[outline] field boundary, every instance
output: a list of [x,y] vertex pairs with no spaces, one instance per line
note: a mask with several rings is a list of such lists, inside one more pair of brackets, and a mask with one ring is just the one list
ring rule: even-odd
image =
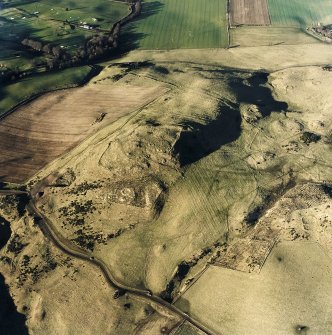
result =
[[[46,94],[59,91],[64,90],[81,87],[85,86],[91,79],[97,75],[102,71],[102,67],[101,67],[97,65],[88,65],[91,69],[87,76],[83,79],[81,83],[59,88],[51,89],[46,90],[38,93],[33,94],[26,98],[22,101],[4,113],[0,114],[0,122],[5,118],[13,113],[18,109],[24,106],[29,103],[45,94]],[[41,75],[45,75],[53,73],[51,72],[46,72]],[[34,76],[38,76],[38,74],[28,77],[30,78]]]
[[[291,26],[293,27],[278,25],[261,26],[245,25],[233,27],[230,30],[231,44],[231,48],[239,47],[243,48],[264,47],[271,47],[281,45],[289,46],[308,45],[314,45],[319,43],[332,44],[320,38],[309,30],[298,27]],[[292,29],[295,31],[289,32],[289,36],[292,36],[292,34],[300,34],[304,37],[308,39],[313,39],[310,41],[300,42],[296,43],[296,38],[290,41],[286,41],[272,42],[264,44],[249,44],[245,45],[241,44],[237,35],[238,33],[238,29],[249,29],[242,34],[247,37],[247,42],[250,38],[250,31],[248,36],[248,31],[255,28],[260,30],[262,34],[263,38],[268,37],[270,33],[273,34],[273,31],[278,29],[287,31]]]
[[269,0],[266,0],[268,13],[269,22],[269,26],[272,26],[272,22],[271,18],[270,9],[269,2],[270,4]]
[[232,0],[227,0],[226,5],[226,14],[227,24],[227,28],[228,44],[227,49],[230,48],[231,44],[231,35],[230,31],[231,27],[230,8],[230,1]]
[[[233,28],[244,26],[257,26],[257,27],[261,26],[263,27],[270,26],[271,24],[270,10],[269,9],[268,0],[246,0],[242,0],[244,5],[246,1],[253,5],[253,8],[246,10],[249,8],[242,8],[238,5],[241,0],[229,0],[229,15],[230,27]],[[259,13],[259,11],[255,10],[255,5],[266,6],[266,11],[263,11],[263,13]],[[236,15],[239,15],[238,19],[244,21],[237,24],[235,19]],[[257,16],[262,22],[253,22],[257,20]],[[267,19],[265,23],[264,13]],[[263,14],[260,18],[259,14]]]
[[[47,163],[40,169],[23,181],[21,184],[27,184],[31,180],[38,177],[38,176],[42,175],[42,178],[46,178],[54,174],[54,167],[55,165],[57,170],[62,168],[66,164],[67,164],[74,158],[81,154],[85,147],[86,144],[92,144],[94,145],[102,142],[110,136],[120,130],[125,126],[149,105],[154,103],[158,99],[164,95],[171,90],[170,88],[158,97],[135,109],[128,114],[124,115],[114,122],[110,122],[106,124],[101,128],[94,132],[93,132],[86,137],[79,141],[72,147],[68,148],[59,156],[55,158]],[[117,122],[122,123],[109,133],[103,134],[104,130],[113,124],[119,123]],[[47,170],[46,177],[42,171]],[[98,135],[104,134],[99,138]]]
[[[36,100],[36,105],[28,105],[20,109],[1,123],[0,135],[4,144],[4,151],[1,158],[14,158],[6,164],[2,161],[2,181],[25,183],[37,173],[55,160],[70,152],[84,141],[109,125],[138,110],[142,110],[146,104],[153,102],[167,92],[169,88],[153,85],[148,88],[133,85],[131,91],[123,90],[123,86],[113,85],[114,90],[104,85],[100,95],[94,85],[88,85],[84,87],[62,90],[56,93],[52,92],[42,97]],[[92,123],[100,114],[101,108],[108,108],[107,98],[116,101],[119,94],[124,97],[132,96],[127,103],[114,106],[107,112],[108,116],[103,123],[92,128]],[[11,132],[13,122],[22,119],[27,120],[29,132],[25,133],[24,128],[17,134]],[[75,107],[74,111],[78,112],[78,116],[63,124],[68,114],[68,101],[77,101],[79,107]],[[62,104],[54,108],[50,105],[40,105],[38,101],[43,101],[45,96],[46,101],[51,97],[65,97]],[[49,124],[45,115],[51,115],[53,122]],[[19,152],[29,152],[29,157],[22,156]],[[15,142],[16,150],[12,151],[12,142]],[[95,104],[95,96],[102,104]],[[42,136],[34,136],[42,129]],[[39,116],[39,110],[43,110],[43,115]],[[41,128],[44,124],[46,128]]]
[[[181,50],[220,48],[228,49],[227,17],[227,0],[215,0],[207,2],[206,0],[187,0],[178,2],[171,0],[165,0],[161,2],[156,2],[152,0],[144,0],[140,17],[129,24],[129,27],[124,29],[124,34],[134,34],[133,45],[128,44],[127,48],[131,51],[136,49],[141,50],[158,50],[162,51]],[[170,30],[164,30],[167,25]],[[201,15],[196,14],[201,12]]]
[[[101,58],[105,58],[112,59],[114,56],[118,58],[117,49],[116,51],[118,45],[120,32],[121,32],[121,27],[125,25],[131,21],[135,18],[140,15],[141,11],[141,0],[136,0],[132,3],[128,3],[121,1],[114,1],[117,2],[125,4],[123,5],[128,5],[129,10],[125,16],[121,18],[110,26],[110,29],[106,30],[98,30],[99,32],[108,33],[108,37],[112,37],[113,41],[111,49],[103,50],[103,53],[96,56],[92,59],[89,60],[87,57],[77,60],[73,62],[74,55],[69,55],[69,60],[62,60],[61,64],[62,66],[56,65],[51,71],[45,65],[42,72],[38,72],[36,68],[30,69],[28,75],[24,74],[24,78],[28,79],[34,76],[42,73],[47,74],[54,72],[52,70],[65,70],[65,69],[83,66],[95,66]],[[19,76],[28,71],[20,71],[17,75],[17,80],[9,80],[1,81],[2,85],[16,83],[14,82],[22,80]],[[42,55],[49,55],[52,53],[43,51],[41,49],[37,48],[32,45],[28,45],[28,49],[44,53]],[[53,19],[46,19],[42,18],[42,21],[46,22],[49,21],[62,22],[66,22],[61,20]],[[22,42],[18,43],[16,42],[21,48],[27,45],[22,44]],[[36,41],[41,42],[38,40],[32,39],[32,41]],[[43,41],[42,46],[46,45]],[[80,26],[76,25],[77,29]],[[0,121],[2,118],[0,114]],[[11,42],[13,41],[7,40],[5,40]],[[111,54],[113,51],[113,55]]]
[[178,295],[175,298],[172,303],[173,304],[174,304],[190,289],[201,277],[210,267],[211,265],[213,266],[214,264],[207,264],[194,278],[192,282]]

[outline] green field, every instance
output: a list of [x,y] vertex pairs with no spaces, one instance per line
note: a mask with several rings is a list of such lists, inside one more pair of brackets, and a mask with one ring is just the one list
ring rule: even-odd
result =
[[226,0],[184,0],[180,1],[174,0],[162,0],[158,2],[152,0],[148,0],[143,3],[143,8],[141,16],[126,29],[122,39],[124,42],[129,39],[134,40],[137,44],[133,46],[145,49],[161,49],[165,50],[169,49],[190,48],[219,48],[228,46],[226,7]]
[[315,24],[318,22],[325,24],[331,23],[332,17],[332,0],[314,0],[316,1],[308,0],[268,0],[269,9],[272,25],[281,25],[302,27],[306,27]]
[[326,24],[332,22],[332,1],[328,0],[318,0],[314,2],[307,0],[268,0],[271,25],[266,27],[256,26],[242,26],[230,30],[230,45],[235,46],[247,47],[258,46],[287,45],[311,44],[320,42],[319,40],[308,33],[305,29],[320,22]]
[[92,67],[86,66],[81,67],[76,67],[56,72],[45,74],[36,75],[19,81],[0,88],[0,116],[20,103],[34,95],[52,90],[76,86],[83,82],[85,78],[89,75]]
[[53,1],[49,0],[36,1],[19,7],[22,9],[30,13],[39,12],[39,16],[51,19],[63,21],[67,19],[69,21],[75,23],[85,22],[91,24],[97,24],[99,28],[109,30],[112,26],[112,25],[123,17],[128,13],[128,5],[125,3],[109,1],[110,0],[70,0],[72,1],[64,0]]
[[[88,30],[81,27],[84,23],[96,25],[98,29],[105,31],[110,30],[115,22],[128,14],[128,6],[126,3],[107,1],[109,0],[91,1],[86,0],[78,1],[59,0],[55,2],[50,0],[28,1],[20,0],[13,2],[5,2],[0,12],[0,63],[4,67],[14,69],[26,70],[34,67],[33,62],[36,63],[38,55],[22,45],[21,42],[24,38],[29,38],[43,42],[44,44],[49,43],[62,46],[68,53],[75,52],[84,42],[86,37],[96,34],[97,30]],[[68,23],[64,24],[67,19]]]

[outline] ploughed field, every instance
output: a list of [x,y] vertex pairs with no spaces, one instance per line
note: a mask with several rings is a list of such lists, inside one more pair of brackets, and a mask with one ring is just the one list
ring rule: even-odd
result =
[[330,23],[332,16],[332,5],[330,0],[318,0],[314,2],[307,0],[234,0],[230,0],[230,17],[232,26],[241,25],[266,25],[298,27],[305,28],[310,25],[317,24],[317,22],[321,22],[325,24]]
[[34,174],[45,165],[106,124],[114,121],[134,110],[152,101],[165,90],[160,86],[140,87],[133,85],[120,85],[115,86],[103,85],[94,85],[46,94],[42,97],[30,103],[3,119],[0,124],[0,140],[1,144],[0,161],[0,179],[9,182],[23,182]]
[[328,24],[332,22],[332,2],[328,0],[318,0],[314,2],[307,0],[230,0],[229,7],[230,32],[230,45],[240,47],[257,46],[292,45],[320,43],[319,39],[310,34],[307,28],[311,27],[319,23],[324,24]]
[[231,25],[269,25],[270,23],[269,12],[267,0],[230,0],[230,9]]

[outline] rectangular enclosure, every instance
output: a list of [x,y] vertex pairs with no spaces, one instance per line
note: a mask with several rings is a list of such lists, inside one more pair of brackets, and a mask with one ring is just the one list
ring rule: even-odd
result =
[[269,25],[270,21],[268,5],[267,0],[230,0],[230,17],[232,26],[243,25]]

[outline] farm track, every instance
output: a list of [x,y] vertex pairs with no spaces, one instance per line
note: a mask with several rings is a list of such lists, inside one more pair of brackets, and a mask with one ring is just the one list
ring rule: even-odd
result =
[[28,196],[29,200],[27,207],[28,212],[34,217],[44,236],[49,240],[53,242],[56,247],[64,253],[70,256],[81,260],[86,261],[100,269],[109,285],[118,289],[129,293],[140,298],[143,298],[164,308],[170,312],[178,316],[203,332],[208,335],[213,335],[215,334],[198,321],[194,319],[173,305],[165,301],[148,290],[143,290],[128,286],[119,282],[105,263],[88,252],[80,248],[75,246],[68,240],[63,237],[48,218],[36,207],[36,196],[40,190],[35,190],[31,192],[25,191],[13,190],[7,189],[9,190],[0,190],[0,195],[23,195]]

